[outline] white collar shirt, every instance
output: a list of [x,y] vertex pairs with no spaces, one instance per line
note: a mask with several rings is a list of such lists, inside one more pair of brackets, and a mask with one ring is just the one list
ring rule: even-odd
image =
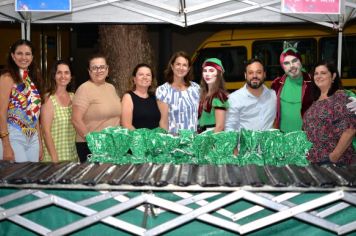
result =
[[275,91],[270,89],[263,85],[263,90],[262,94],[258,97],[255,96],[248,91],[246,83],[242,88],[230,94],[228,100],[229,104],[229,108],[227,113],[225,125],[225,130],[230,131],[232,130],[239,131],[241,128],[250,130],[259,131],[267,130],[273,128],[273,125],[276,115],[277,100]]

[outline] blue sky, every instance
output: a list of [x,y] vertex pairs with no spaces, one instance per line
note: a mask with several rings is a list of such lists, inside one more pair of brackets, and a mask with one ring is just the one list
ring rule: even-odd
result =
[[17,0],[17,6],[16,10],[26,10],[30,11],[32,10],[36,11],[47,10],[68,10],[70,6],[70,1],[72,0],[54,0],[56,1],[50,0]]

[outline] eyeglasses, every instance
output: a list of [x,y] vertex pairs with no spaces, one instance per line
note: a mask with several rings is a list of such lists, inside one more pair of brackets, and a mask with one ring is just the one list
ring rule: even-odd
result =
[[98,66],[90,66],[89,70],[92,72],[101,72],[107,70],[108,66],[109,65],[102,65]]

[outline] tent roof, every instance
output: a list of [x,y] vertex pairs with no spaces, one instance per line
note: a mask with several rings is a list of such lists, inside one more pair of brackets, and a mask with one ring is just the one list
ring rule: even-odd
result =
[[214,23],[248,23],[267,22],[265,23],[283,22],[287,23],[308,21],[332,27],[335,22],[344,22],[356,17],[356,0],[348,0],[342,1],[342,14],[338,15],[312,14],[305,15],[301,14],[285,14],[281,12],[281,0],[212,0],[208,1],[204,0],[152,0],[148,1],[144,0],[72,0],[72,12],[66,13],[62,13],[24,12],[20,13],[15,11],[14,0],[4,0],[0,2],[0,21],[17,21],[24,22],[29,19],[33,23],[169,23],[185,27],[205,22]]

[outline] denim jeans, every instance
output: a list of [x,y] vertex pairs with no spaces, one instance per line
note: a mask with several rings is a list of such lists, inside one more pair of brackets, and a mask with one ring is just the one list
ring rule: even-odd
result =
[[[29,138],[22,133],[21,131],[10,125],[8,125],[8,127],[10,143],[14,152],[15,158],[15,162],[24,162],[28,161],[33,162],[38,162],[39,160],[39,142],[38,135],[37,133],[33,135],[33,136]],[[3,149],[2,142],[0,139],[0,160],[4,159],[3,158]]]

